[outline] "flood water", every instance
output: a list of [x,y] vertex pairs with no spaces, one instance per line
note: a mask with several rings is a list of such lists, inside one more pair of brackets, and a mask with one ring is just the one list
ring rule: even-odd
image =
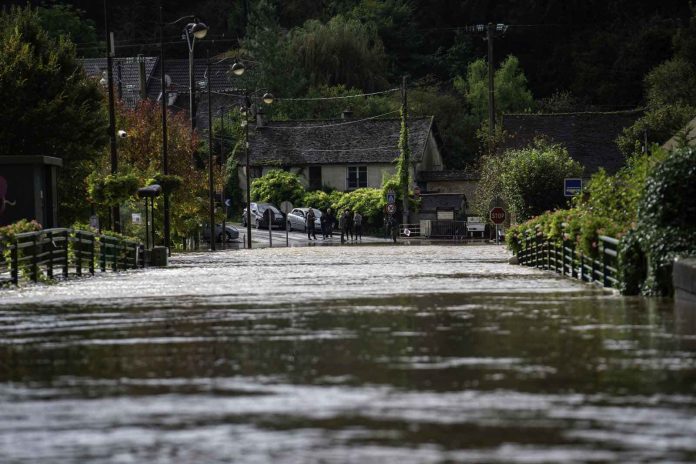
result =
[[692,462],[696,461],[696,313],[676,311],[670,301],[625,298],[544,272],[506,264],[508,254],[496,246],[347,246],[245,250],[181,255],[172,259],[171,267],[104,275],[52,285],[0,291],[0,463],[382,463]]

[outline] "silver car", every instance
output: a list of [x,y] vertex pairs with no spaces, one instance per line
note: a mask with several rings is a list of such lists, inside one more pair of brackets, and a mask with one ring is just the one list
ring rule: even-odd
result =
[[[287,223],[289,231],[295,230],[306,231],[306,215],[310,208],[294,208],[287,216]],[[320,210],[312,208],[314,212],[315,216],[315,230],[320,231],[321,229],[321,221],[320,219],[322,214]]]

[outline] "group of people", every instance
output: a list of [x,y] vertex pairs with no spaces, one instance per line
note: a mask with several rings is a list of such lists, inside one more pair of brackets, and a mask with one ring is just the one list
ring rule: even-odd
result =
[[[362,240],[362,234],[363,216],[357,211],[354,212],[348,209],[339,214],[337,219],[330,207],[321,214],[320,220],[322,237],[323,239],[332,238],[336,225],[341,235],[341,244],[348,240]],[[305,218],[306,224],[306,228],[309,240],[316,239],[315,223],[316,217],[313,208],[309,208]]]

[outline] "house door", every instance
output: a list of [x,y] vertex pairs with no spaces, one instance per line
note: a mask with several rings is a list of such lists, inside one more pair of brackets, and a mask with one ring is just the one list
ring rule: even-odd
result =
[[321,166],[309,166],[309,190],[320,190],[322,187],[322,170]]

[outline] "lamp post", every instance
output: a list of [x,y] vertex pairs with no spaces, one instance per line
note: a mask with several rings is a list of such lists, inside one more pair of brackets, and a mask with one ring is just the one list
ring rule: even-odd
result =
[[197,21],[194,17],[194,22],[188,23],[183,30],[183,35],[186,39],[189,53],[189,104],[191,124],[191,130],[195,130],[196,124],[195,87],[194,84],[194,50],[196,39],[203,39],[207,34],[208,28],[204,23]]
[[[210,238],[210,251],[216,251],[216,228],[215,213],[214,190],[213,150],[212,143],[212,133],[213,129],[212,124],[211,86],[210,79],[210,62],[209,51],[208,53],[206,63],[206,79],[208,111],[208,143],[209,157],[208,161],[209,175],[209,200]],[[225,232],[224,229],[222,232],[224,241]]]
[[[165,176],[169,174],[168,164],[167,131],[167,95],[165,73],[164,32],[165,25],[174,25],[185,19],[193,20],[194,22],[187,24],[184,30],[189,48],[189,74],[190,92],[192,96],[193,88],[193,49],[195,38],[203,38],[207,33],[207,26],[197,20],[195,16],[185,16],[169,23],[164,23],[163,18],[163,9],[160,5],[160,74],[162,122],[162,169]],[[164,218],[164,244],[169,250],[170,246],[170,215],[169,192],[164,192],[164,206],[163,210]],[[193,100],[191,96],[190,101],[192,122],[196,120],[193,114]],[[189,39],[192,34],[194,39]]]
[[[250,96],[246,88],[244,91],[244,97],[245,106],[240,109],[244,115],[245,137],[245,157],[246,201],[247,205],[246,210],[247,246],[250,250],[252,248],[251,227],[250,187],[250,176],[249,135],[249,117],[251,110],[251,97],[255,97],[259,90],[257,90]],[[235,62],[230,69],[232,74],[239,77],[245,73],[245,66],[240,62]],[[265,92],[261,99],[264,103],[269,105],[273,103],[274,97],[271,93]],[[269,233],[273,225],[269,223]]]
[[[111,174],[116,174],[118,169],[118,163],[116,141],[115,118],[115,109],[113,79],[113,61],[112,63],[113,54],[111,36],[108,19],[108,0],[104,0],[104,16],[105,20],[107,65],[106,73],[107,79],[109,115],[109,124],[110,152]],[[120,220],[120,210],[118,205],[111,207],[112,225],[112,230],[121,233]]]

